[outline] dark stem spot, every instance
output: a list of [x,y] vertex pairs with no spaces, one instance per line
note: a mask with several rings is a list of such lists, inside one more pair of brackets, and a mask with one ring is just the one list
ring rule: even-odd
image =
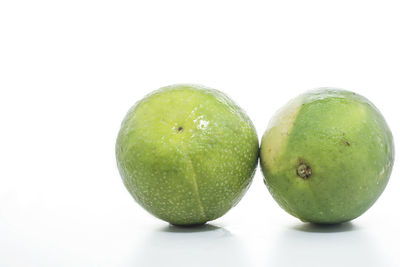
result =
[[304,179],[306,179],[310,177],[312,173],[312,169],[307,165],[303,163],[301,163],[298,167],[296,171],[298,176]]
[[344,145],[349,146],[350,146],[350,142],[345,138],[344,137],[341,141]]
[[178,129],[178,132],[182,132],[183,131],[183,127],[180,126]]

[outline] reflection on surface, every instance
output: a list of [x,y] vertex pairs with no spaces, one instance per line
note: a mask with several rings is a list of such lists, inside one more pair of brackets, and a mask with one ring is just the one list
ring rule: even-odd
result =
[[201,226],[188,228],[184,227],[168,226],[152,233],[145,240],[134,256],[134,266],[146,267],[151,266],[172,266],[176,267],[185,266],[185,267],[192,266],[196,267],[199,266],[249,266],[245,260],[245,257],[238,241],[230,232],[222,228],[208,224]]
[[345,223],[337,225],[326,225],[300,224],[286,230],[278,237],[277,243],[275,248],[272,252],[271,259],[268,260],[269,266],[305,266],[310,267],[319,266],[352,266],[361,266],[365,267],[374,266],[391,266],[381,254],[375,244],[374,240],[370,238],[366,232],[351,223]]
[[338,233],[343,232],[354,231],[358,230],[357,226],[355,225],[351,222],[345,222],[347,223],[335,224],[320,224],[304,223],[294,226],[293,229],[304,232],[319,233]]

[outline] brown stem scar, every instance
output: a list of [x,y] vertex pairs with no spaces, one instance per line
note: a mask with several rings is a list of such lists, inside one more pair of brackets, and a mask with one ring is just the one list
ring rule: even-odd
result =
[[297,168],[296,172],[298,176],[304,179],[306,179],[310,177],[312,173],[312,171],[311,167],[305,164],[306,163],[301,163]]

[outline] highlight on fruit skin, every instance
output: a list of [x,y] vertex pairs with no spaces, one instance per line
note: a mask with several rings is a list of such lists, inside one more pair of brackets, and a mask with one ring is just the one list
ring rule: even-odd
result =
[[222,216],[231,208],[237,204],[247,190],[252,180],[258,160],[259,145],[255,128],[245,112],[228,97],[219,91],[198,85],[180,84],[164,87],[151,93],[135,104],[129,111],[122,123],[116,143],[116,155],[118,168],[125,186],[137,202],[150,213],[159,218],[175,225],[198,225]]
[[305,222],[331,224],[349,221],[359,216],[372,206],[384,190],[388,182],[394,162],[394,146],[392,134],[384,118],[377,108],[365,97],[349,91],[332,88],[321,88],[304,93],[292,100],[277,112],[271,120],[261,142],[260,157],[260,162],[265,184],[273,197],[282,208],[292,215]]

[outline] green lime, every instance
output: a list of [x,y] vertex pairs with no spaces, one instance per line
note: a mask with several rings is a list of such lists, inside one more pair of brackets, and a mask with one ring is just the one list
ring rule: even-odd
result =
[[291,101],[281,109],[277,113],[270,122],[268,128],[262,138],[260,156],[261,165],[267,187],[278,204],[289,213],[303,221],[318,223],[338,223],[351,220],[359,216],[374,204],[387,185],[391,172],[394,160],[394,146],[391,132],[382,115],[374,105],[364,97],[349,91],[327,88],[322,88],[317,90],[304,93]]
[[126,187],[136,201],[149,212],[161,219],[176,225],[187,225],[202,224],[221,216],[238,203],[250,185],[258,161],[258,140],[254,126],[243,110],[224,94],[216,90],[196,85],[181,84],[164,87],[151,93],[133,106],[123,120],[116,144],[116,154],[119,171]]

